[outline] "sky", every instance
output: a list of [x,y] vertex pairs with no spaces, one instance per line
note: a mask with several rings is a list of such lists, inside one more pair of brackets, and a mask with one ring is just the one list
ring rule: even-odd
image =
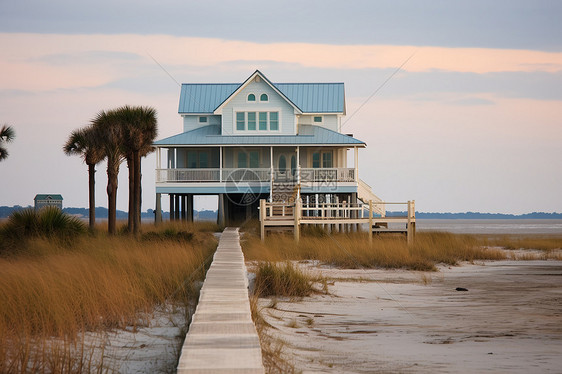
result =
[[[521,214],[535,211],[562,212],[562,25],[561,1],[448,1],[343,1],[339,0],[266,2],[253,0],[145,1],[0,0],[0,123],[14,127],[16,140],[6,145],[11,155],[0,163],[0,205],[32,205],[36,193],[61,193],[66,207],[88,207],[87,168],[79,156],[66,156],[61,149],[72,130],[88,125],[99,111],[126,105],[150,105],[158,111],[159,139],[182,132],[182,121],[177,110],[181,83],[241,83],[258,69],[274,82],[345,82],[347,114],[342,131],[368,143],[359,153],[359,174],[384,201],[416,201],[416,210],[428,212],[488,212]],[[143,159],[143,210],[155,207],[155,155]],[[105,164],[97,166],[96,205],[107,206]],[[122,164],[118,194],[118,209],[127,210],[127,170]],[[213,200],[199,199],[195,209],[215,208]]]

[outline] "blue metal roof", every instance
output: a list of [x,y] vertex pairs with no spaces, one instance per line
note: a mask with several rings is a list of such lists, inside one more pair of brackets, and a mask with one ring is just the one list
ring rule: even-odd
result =
[[275,87],[291,100],[298,108],[305,113],[344,113],[344,83],[274,83]]
[[182,83],[178,113],[211,113],[235,91],[242,84],[183,84]]
[[[344,83],[272,83],[276,88],[304,113],[343,113],[345,108],[344,89]],[[182,84],[179,105],[178,113],[182,114],[197,113],[211,113],[241,86],[241,84],[226,84]]]
[[210,125],[182,133],[154,142],[154,146],[217,146],[222,145],[227,146],[246,145],[336,145],[365,146],[365,143],[353,137],[330,130],[322,127],[309,125],[300,125],[300,134],[296,135],[221,135],[220,130],[220,126]]

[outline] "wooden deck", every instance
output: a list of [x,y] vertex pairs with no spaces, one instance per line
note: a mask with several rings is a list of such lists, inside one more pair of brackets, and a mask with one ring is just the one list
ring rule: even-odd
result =
[[[294,230],[295,240],[300,240],[300,225],[321,225],[325,227],[337,227],[343,230],[359,225],[367,225],[370,239],[373,233],[402,233],[406,235],[409,243],[413,242],[415,234],[415,201],[400,203],[380,202],[365,204],[327,203],[303,206],[302,201],[298,200],[294,204],[269,203],[264,200],[260,200],[260,219],[261,237],[263,241],[269,228],[285,228]],[[374,213],[382,209],[375,209],[374,204],[381,204],[384,208],[388,205],[407,205],[406,216],[386,216]]]

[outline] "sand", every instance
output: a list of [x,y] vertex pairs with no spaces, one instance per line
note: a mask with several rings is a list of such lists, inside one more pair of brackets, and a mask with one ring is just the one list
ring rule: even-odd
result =
[[[483,372],[504,373],[562,372],[562,261],[497,261],[451,267],[440,267],[439,272],[425,273],[397,270],[340,270],[308,264],[303,266],[320,271],[335,282],[329,288],[330,295],[316,295],[299,300],[277,300],[273,308],[271,299],[261,299],[262,314],[273,327],[268,332],[285,342],[285,357],[300,371],[307,373],[327,372],[334,373],[383,373],[387,372],[420,373],[479,373]],[[465,288],[469,291],[456,291],[457,287]]]

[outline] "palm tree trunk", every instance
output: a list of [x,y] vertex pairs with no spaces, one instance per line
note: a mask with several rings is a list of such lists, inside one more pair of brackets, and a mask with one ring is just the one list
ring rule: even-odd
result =
[[141,204],[141,160],[140,151],[134,151],[134,161],[133,165],[134,171],[134,214],[133,231],[135,235],[138,235],[140,231],[140,226],[141,222],[140,218]]
[[95,220],[95,172],[96,172],[95,168],[95,164],[88,164],[89,184],[89,226],[90,232],[94,232]]
[[128,217],[128,229],[129,233],[135,232],[134,231],[135,207],[135,190],[134,171],[135,157],[127,157],[128,176],[129,186]]
[[[108,172],[107,170],[108,178],[107,192],[108,198],[108,231],[109,235],[114,235],[116,232],[116,204],[118,181],[118,171],[112,170],[108,167]],[[108,159],[108,165],[110,164]]]

